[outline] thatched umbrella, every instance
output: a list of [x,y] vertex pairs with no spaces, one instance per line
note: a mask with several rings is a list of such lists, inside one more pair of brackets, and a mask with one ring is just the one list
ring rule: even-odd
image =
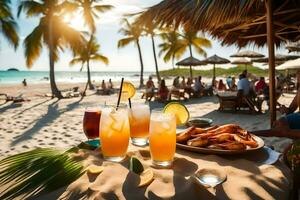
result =
[[195,58],[191,56],[189,57],[188,57],[176,63],[176,65],[181,66],[189,66],[190,68],[190,77],[193,78],[192,67],[193,66],[206,65],[206,63]]
[[256,58],[260,58],[264,57],[264,55],[256,52],[247,50],[248,51],[241,51],[234,54],[230,55],[230,57],[241,57]]
[[300,39],[300,31],[298,27],[300,20],[299,9],[300,11],[300,0],[246,0],[196,0],[165,0],[160,3],[152,7],[142,14],[139,20],[142,23],[147,23],[147,20],[155,20],[160,26],[167,25],[183,26],[187,29],[198,30],[209,32],[213,37],[221,40],[222,44],[229,45],[235,44],[241,48],[246,46],[251,43],[261,47],[267,44],[269,52],[269,69],[270,91],[270,114],[271,124],[276,118],[275,78],[275,68],[274,45],[279,46],[287,41],[296,41]]
[[[294,60],[298,58],[300,58],[300,56],[296,55],[288,55],[276,54],[275,57],[275,64],[278,65],[284,63],[285,61]],[[269,58],[265,57],[266,58],[260,58],[252,59],[252,62],[263,63],[267,63],[269,62]]]
[[290,43],[292,44],[288,44],[286,47],[286,49],[290,52],[300,52],[300,44],[298,43]]
[[297,59],[288,61],[287,61],[284,63],[276,67],[277,70],[283,70],[296,69],[300,69],[300,58]]
[[220,57],[215,54],[216,55],[214,55],[203,60],[205,63],[209,64],[213,64],[213,73],[212,86],[213,86],[215,81],[216,75],[216,70],[215,65],[218,64],[227,64],[231,62],[228,59]]
[[251,60],[249,60],[243,57],[238,57],[240,58],[234,58],[231,62],[231,64],[241,64],[245,65],[246,70],[247,69],[247,65],[248,65],[252,64]]

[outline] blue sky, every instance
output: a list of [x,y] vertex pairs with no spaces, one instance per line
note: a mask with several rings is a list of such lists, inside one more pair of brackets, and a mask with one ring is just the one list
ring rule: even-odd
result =
[[[124,48],[120,49],[117,48],[117,41],[123,37],[118,31],[120,27],[120,21],[123,15],[127,13],[134,13],[160,2],[162,0],[103,0],[103,3],[114,5],[114,9],[101,15],[100,19],[97,23],[97,36],[98,40],[101,45],[101,53],[109,58],[110,62],[108,67],[101,63],[92,63],[91,67],[93,71],[138,71],[140,68],[138,54],[137,50],[133,44]],[[21,70],[27,70],[25,63],[23,44],[24,38],[31,32],[38,22],[38,18],[26,18],[23,14],[16,20],[18,21],[20,37],[21,39],[19,48],[15,51],[3,38],[0,34],[0,70],[4,70],[11,67],[15,67]],[[144,61],[145,71],[154,71],[154,64],[151,44],[151,40],[144,36],[141,40],[142,54]],[[229,56],[237,51],[236,46],[222,47],[218,41],[212,41],[213,46],[211,49],[207,49],[208,56],[215,54],[224,57],[229,58]],[[70,67],[68,63],[72,58],[70,52],[66,51],[60,54],[60,59],[58,63],[56,63],[56,70],[61,71],[77,71],[80,69],[80,65]],[[48,70],[48,53],[46,48],[44,48],[43,52],[30,70],[44,71]],[[171,63],[164,63],[161,57],[159,60],[159,69],[166,69],[172,67]],[[248,49],[257,51],[266,55],[268,54],[266,48],[257,49],[251,46]],[[80,23],[81,24],[79,16],[72,21],[73,27]],[[16,14],[17,1],[13,1],[13,8]],[[287,53],[287,51],[283,49],[279,49],[276,53]],[[159,38],[156,38],[157,45],[161,42]],[[202,59],[202,56],[197,55],[198,59]],[[79,25],[75,27],[80,29]],[[183,58],[188,55],[187,53]]]

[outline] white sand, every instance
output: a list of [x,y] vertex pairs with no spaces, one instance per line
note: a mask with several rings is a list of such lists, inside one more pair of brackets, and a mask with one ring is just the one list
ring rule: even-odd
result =
[[[39,147],[48,147],[67,148],[78,144],[86,139],[82,129],[82,121],[85,108],[96,106],[102,104],[106,101],[112,103],[117,101],[117,95],[105,96],[96,95],[91,91],[88,92],[88,96],[83,99],[79,98],[65,99],[59,101],[50,98],[35,96],[50,92],[49,84],[38,84],[34,85],[30,85],[26,88],[20,85],[4,85],[0,86],[0,93],[6,93],[10,95],[17,95],[22,94],[32,100],[21,104],[15,104],[7,103],[0,106],[0,159],[5,156],[14,154]],[[212,118],[215,124],[236,123],[249,130],[267,129],[269,126],[268,114],[261,114],[257,115],[241,113],[226,113],[217,111],[219,105],[216,97],[202,97],[204,98],[190,100],[185,102],[192,116],[200,116]],[[280,151],[291,141],[287,139],[275,138],[265,139],[267,145],[272,145]],[[285,94],[279,101],[287,106],[291,102],[293,95]],[[75,86],[79,86],[82,91],[85,84],[59,84],[59,88],[71,88]],[[133,103],[139,101],[145,101],[140,99],[142,93],[138,92],[134,98]],[[151,102],[150,104],[151,108],[162,107],[164,104]]]

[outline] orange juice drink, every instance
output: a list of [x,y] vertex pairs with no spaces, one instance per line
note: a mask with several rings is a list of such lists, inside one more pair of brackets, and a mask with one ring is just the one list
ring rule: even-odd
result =
[[176,148],[176,119],[174,115],[160,112],[161,113],[154,112],[151,114],[150,127],[150,135],[149,140],[151,156],[153,161],[153,164],[158,166],[165,167],[170,166],[172,163],[175,154]]
[[103,108],[102,115],[100,121],[100,135],[101,147],[104,159],[111,161],[120,162],[125,158],[129,143],[130,131],[129,127],[128,112],[125,107],[119,107],[117,111],[115,108]]
[[147,145],[147,143],[149,135],[150,112],[150,110],[149,105],[145,104],[138,104],[136,105],[132,105],[132,108],[129,109],[129,114],[130,130],[130,134],[131,140],[134,145],[141,146]]

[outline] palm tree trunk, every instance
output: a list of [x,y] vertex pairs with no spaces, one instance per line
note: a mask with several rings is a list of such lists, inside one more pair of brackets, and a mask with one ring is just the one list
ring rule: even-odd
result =
[[137,45],[139,54],[140,64],[141,69],[140,74],[140,86],[138,87],[142,88],[144,86],[144,82],[143,77],[144,67],[143,63],[141,50],[139,42],[139,40],[136,40]]
[[212,87],[214,87],[214,85],[216,77],[216,72],[215,63],[213,66],[213,76],[212,83]]
[[50,69],[49,73],[50,79],[50,83],[52,94],[53,96],[58,98],[59,99],[63,98],[62,94],[61,93],[58,89],[55,80],[54,63],[54,49],[53,45],[52,28],[52,21],[50,18],[49,29],[49,65]]
[[161,79],[160,76],[158,69],[158,66],[156,54],[155,45],[154,37],[155,36],[151,35],[152,45],[154,58],[155,64],[156,74],[158,82],[159,83]]
[[[193,81],[193,76],[192,67],[190,64],[190,77]],[[190,56],[193,57],[192,50],[192,48],[190,44],[189,46]]]
[[[90,90],[93,90],[94,88],[93,84],[91,82],[91,76],[90,72],[89,59],[90,55],[88,55],[87,65],[87,73],[88,79],[87,83],[89,87]],[[88,54],[90,53],[90,48],[92,40],[93,40],[94,34],[91,34],[90,39],[88,43]]]
[[87,61],[87,76],[88,78],[87,83],[89,87],[90,90],[93,90],[94,88],[93,84],[91,82],[90,68],[89,63],[89,58]]

